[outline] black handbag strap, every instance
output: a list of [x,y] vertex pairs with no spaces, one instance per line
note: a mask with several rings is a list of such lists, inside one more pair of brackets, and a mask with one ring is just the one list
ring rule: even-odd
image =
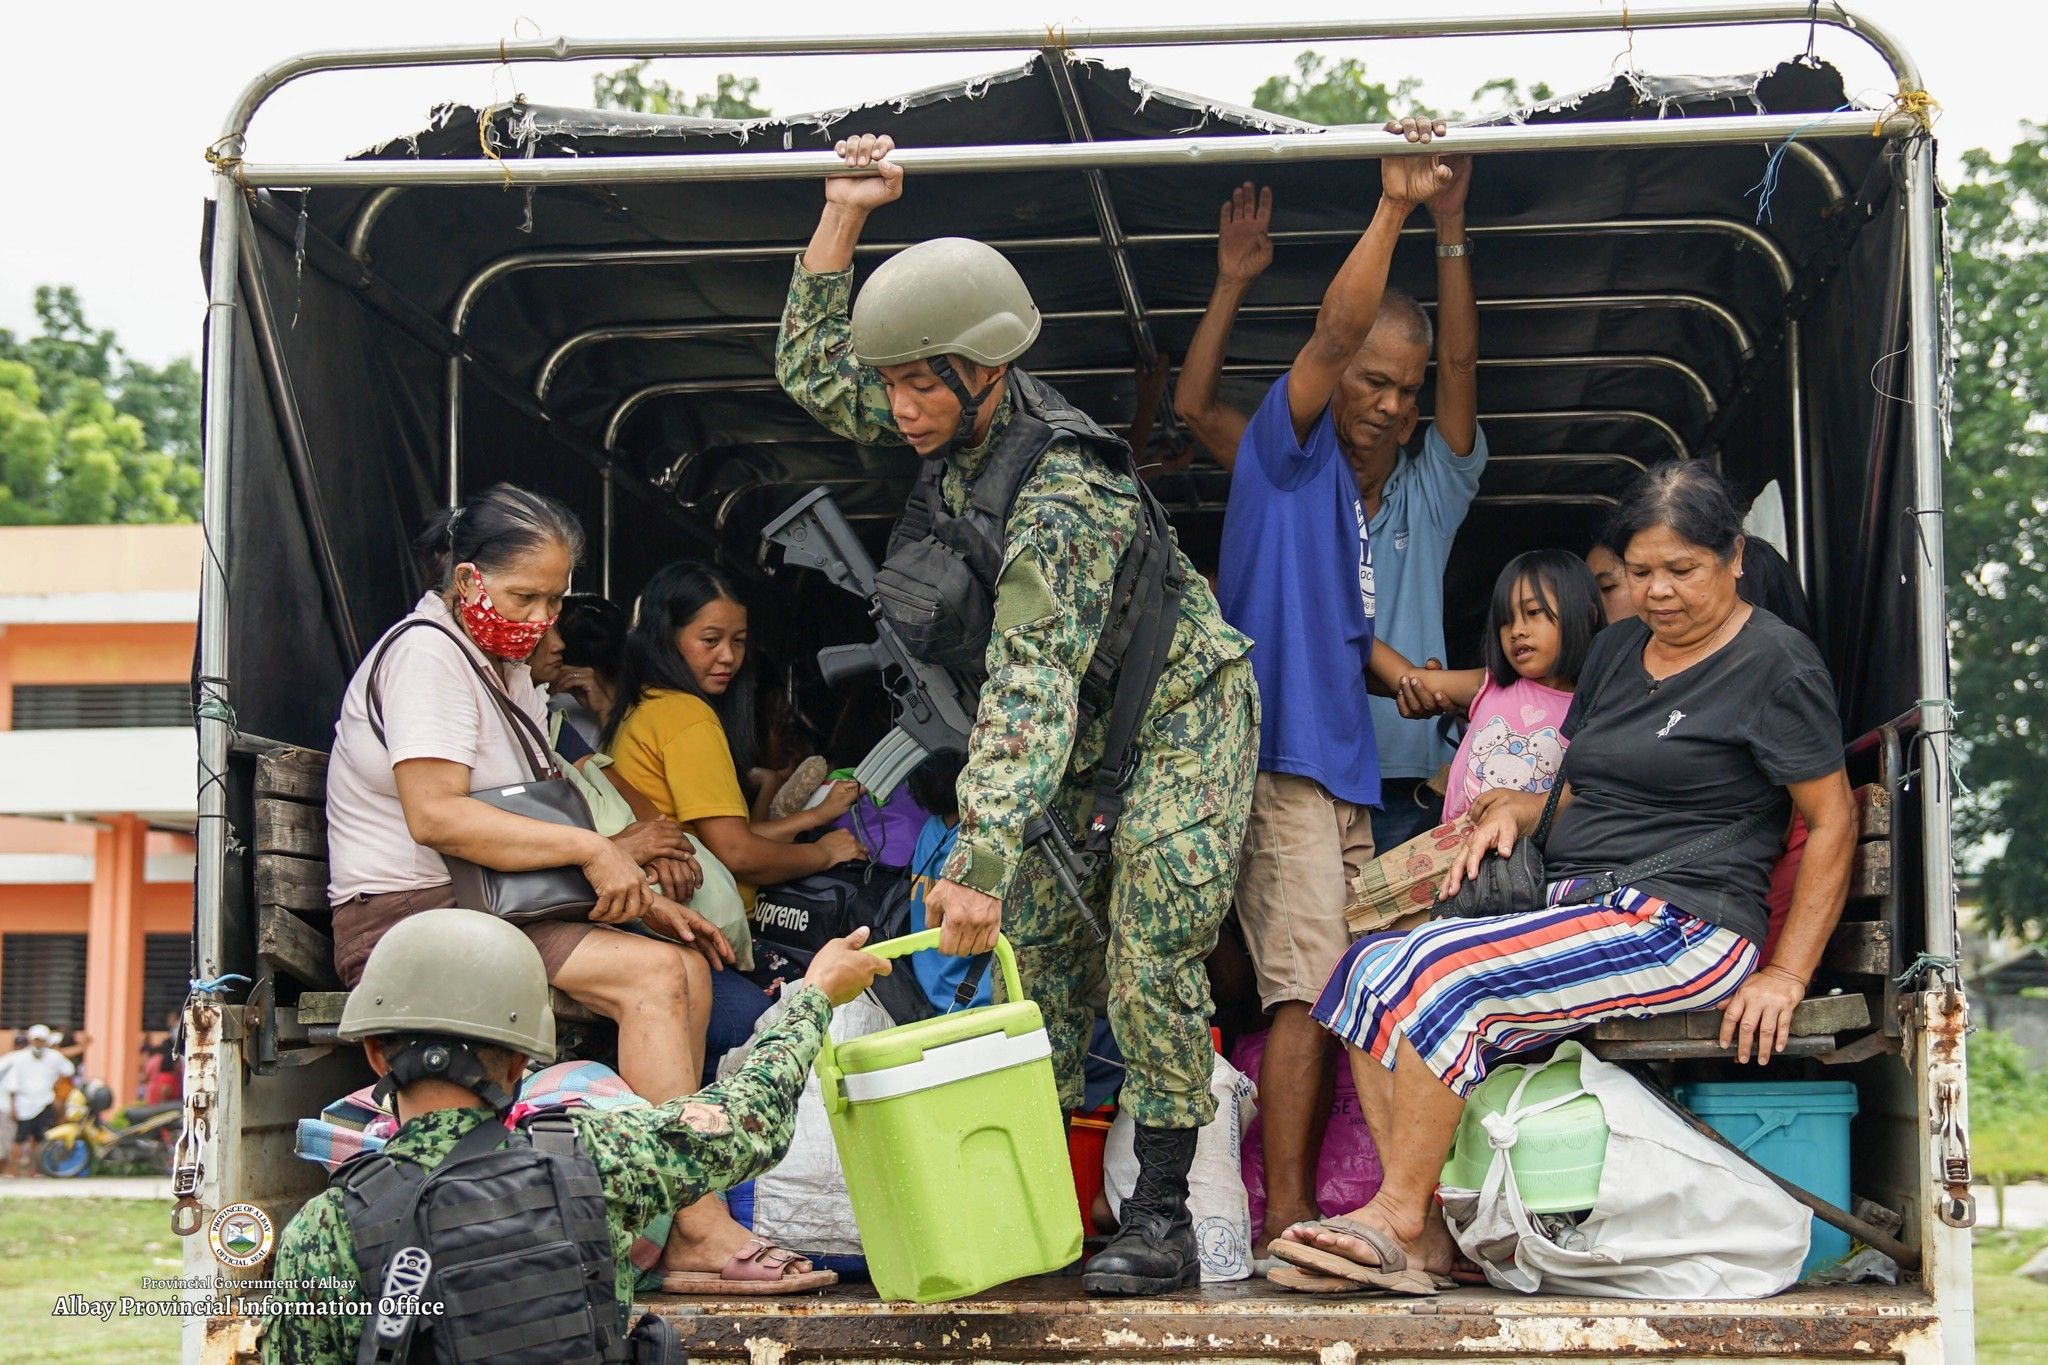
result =
[[418,627],[429,627],[448,637],[494,702],[535,782],[560,778],[560,771],[552,761],[550,744],[538,725],[511,700],[505,688],[473,656],[467,644],[452,630],[438,622],[414,616],[400,623],[382,639],[371,659],[366,692],[366,708],[370,727],[380,744],[387,744],[382,718],[380,671],[387,651],[402,633]]
[[[1640,860],[1619,869],[1573,880],[1583,882],[1587,889],[1600,896],[1611,895],[1614,891],[1730,848],[1782,820],[1771,809],[1764,809],[1722,828],[1697,837],[1679,846]],[[1551,788],[1533,837],[1535,844],[1541,849],[1546,843],[1565,783],[1561,775]]]
[[1615,890],[1664,873],[1683,865],[1732,847],[1750,837],[1781,822],[1783,817],[1767,808],[1722,828],[1697,837],[1677,847],[1641,860],[1617,870],[1582,879],[1597,895],[1610,895]]

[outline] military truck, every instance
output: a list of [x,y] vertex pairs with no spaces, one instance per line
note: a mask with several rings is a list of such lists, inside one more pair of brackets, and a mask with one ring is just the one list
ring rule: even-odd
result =
[[[1224,382],[1246,407],[1286,365],[1377,196],[1377,157],[1415,152],[1374,128],[1320,128],[1149,83],[1088,51],[1514,36],[1567,31],[1740,26],[1796,46],[1810,23],[1847,27],[1890,63],[1900,94],[1883,109],[1856,106],[1831,67],[1802,61],[1717,79],[1631,74],[1605,89],[1453,131],[1435,149],[1480,157],[1469,209],[1481,319],[1480,410],[1495,453],[1452,558],[1449,639],[1475,645],[1487,586],[1509,555],[1544,544],[1582,550],[1630,477],[1665,460],[1703,459],[1782,510],[1783,546],[1810,594],[1839,694],[1863,821],[1851,901],[1789,1051],[1761,1074],[1854,1082],[1853,1190],[1897,1219],[1900,1283],[1802,1287],[1761,1303],[1528,1298],[1468,1287],[1430,1300],[1289,1296],[1257,1280],[1145,1301],[1087,1301],[1074,1278],[1024,1282],[961,1303],[883,1306],[859,1285],[807,1299],[662,1300],[697,1358],[1067,1360],[1863,1359],[1965,1365],[1972,1359],[1963,994],[1956,972],[1941,508],[1948,344],[1941,303],[1941,214],[1919,74],[1896,41],[1843,8],[1798,2],[1611,13],[1130,29],[623,41],[529,40],[306,54],[265,71],[237,99],[211,155],[218,175],[206,223],[205,569],[196,682],[200,754],[195,990],[188,1012],[187,1130],[173,1221],[189,1235],[237,1201],[282,1224],[324,1177],[293,1153],[294,1125],[367,1077],[359,1052],[334,1038],[341,1000],[328,942],[322,773],[342,689],[367,648],[421,591],[406,540],[434,508],[500,479],[548,491],[580,513],[592,545],[579,585],[626,601],[663,561],[713,557],[750,584],[757,648],[787,706],[815,719],[836,704],[811,661],[818,645],[862,638],[859,603],[763,549],[759,530],[809,489],[830,488],[862,534],[879,541],[905,495],[914,456],[849,446],[814,427],[775,387],[770,362],[787,277],[815,217],[835,135],[892,132],[914,192],[875,217],[861,263],[933,234],[975,235],[1014,258],[1046,313],[1030,366],[1102,420],[1131,433],[1192,557],[1213,562],[1229,477],[1176,430],[1151,369],[1184,350],[1212,280],[1216,205],[1247,176],[1275,188],[1277,260],[1238,324]],[[428,125],[345,160],[268,162],[251,119],[280,87],[324,72],[667,57],[750,61],[945,51],[986,74],[853,108],[740,122],[510,103],[438,109]],[[1730,1066],[1708,1020],[1685,1017],[1599,1026],[1590,1046],[1670,1079],[1714,1078]],[[187,1360],[248,1359],[255,1318],[191,1316]],[[1396,255],[1395,278],[1426,301],[1434,275],[1425,227]],[[265,1267],[228,1268],[192,1234],[188,1272],[260,1277]]]

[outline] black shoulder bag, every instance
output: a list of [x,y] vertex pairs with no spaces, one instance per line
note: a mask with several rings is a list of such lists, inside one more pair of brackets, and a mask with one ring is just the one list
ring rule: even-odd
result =
[[[482,667],[455,633],[437,622],[417,618],[400,624],[384,638],[371,662],[366,701],[370,726],[380,743],[385,743],[378,671],[391,644],[405,630],[424,626],[448,635],[506,722],[533,780],[470,792],[472,798],[519,816],[596,832],[589,808],[579,789],[556,768],[545,735]],[[458,904],[516,923],[586,919],[598,896],[579,866],[522,871],[503,871],[444,854]]]
[[[1489,849],[1477,871],[1449,899],[1439,899],[1431,908],[1440,917],[1478,918],[1526,912],[1544,908],[1549,880],[1542,855],[1565,782],[1561,775],[1550,791],[1534,834],[1517,841],[1505,857]],[[1731,847],[1777,822],[1773,811],[1765,810],[1667,851],[1619,869],[1581,878],[1588,901],[1612,895],[1617,889]]]

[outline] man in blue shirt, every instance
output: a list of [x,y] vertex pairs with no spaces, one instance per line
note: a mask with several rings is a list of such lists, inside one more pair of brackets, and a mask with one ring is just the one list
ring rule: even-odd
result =
[[[1271,1026],[1260,1076],[1267,1202],[1261,1246],[1294,1222],[1318,1217],[1313,1181],[1336,1058],[1308,1011],[1350,938],[1343,918],[1352,876],[1373,857],[1436,821],[1415,802],[1415,788],[1450,757],[1426,722],[1400,722],[1391,699],[1368,697],[1369,675],[1387,685],[1398,664],[1375,665],[1375,637],[1413,661],[1443,657],[1442,572],[1457,528],[1475,492],[1486,452],[1476,413],[1477,316],[1462,218],[1470,158],[1389,157],[1382,162],[1383,192],[1372,221],[1325,294],[1313,335],[1249,419],[1216,396],[1226,339],[1245,290],[1270,261],[1270,193],[1243,186],[1223,210],[1217,286],[1182,367],[1175,409],[1233,474],[1221,552],[1218,594],[1227,620],[1251,637],[1264,714],[1258,775],[1236,903]],[[1387,285],[1393,251],[1408,214],[1425,204],[1437,228],[1439,337],[1415,299]],[[1418,455],[1404,459],[1434,341],[1437,355],[1436,416]],[[1410,119],[1388,129],[1425,143],[1443,126]]]

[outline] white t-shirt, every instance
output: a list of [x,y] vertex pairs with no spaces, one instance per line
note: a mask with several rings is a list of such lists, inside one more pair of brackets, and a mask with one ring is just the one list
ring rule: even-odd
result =
[[0,1092],[12,1100],[12,1114],[18,1119],[33,1118],[54,1102],[56,1080],[73,1076],[76,1070],[74,1063],[51,1047],[45,1047],[40,1056],[28,1047],[0,1057]]
[[[393,767],[408,759],[431,758],[458,762],[471,770],[470,790],[510,785],[533,777],[508,721],[451,639],[439,631],[415,628],[402,633],[385,654],[379,673],[382,720],[387,743],[380,743],[370,726],[367,702],[369,655],[346,689],[328,770],[327,797],[330,901],[337,905],[355,896],[425,888],[450,881],[442,856],[413,842],[396,790]],[[512,701],[544,730],[544,702],[525,663],[508,666],[502,675]],[[422,597],[411,618],[438,621],[460,635],[460,646],[488,670],[496,664],[467,638],[441,599],[432,593]]]

